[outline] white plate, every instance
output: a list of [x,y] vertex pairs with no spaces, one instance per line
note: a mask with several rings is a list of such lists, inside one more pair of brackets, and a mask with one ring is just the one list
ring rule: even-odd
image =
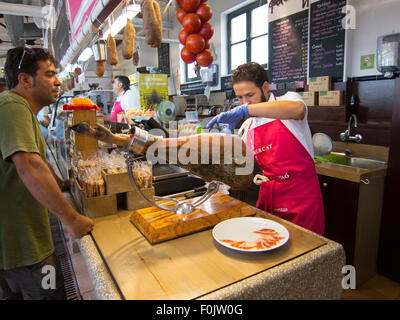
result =
[[[284,226],[274,221],[267,219],[255,217],[240,217],[226,220],[221,222],[214,227],[212,233],[215,240],[220,244],[231,249],[244,252],[260,252],[272,250],[280,247],[288,241],[289,237],[289,232]],[[271,229],[274,231],[264,231],[264,234],[254,232],[259,231],[263,229]],[[246,241],[241,244],[237,242]],[[276,237],[282,238],[277,240]],[[260,242],[262,238],[264,241]]]

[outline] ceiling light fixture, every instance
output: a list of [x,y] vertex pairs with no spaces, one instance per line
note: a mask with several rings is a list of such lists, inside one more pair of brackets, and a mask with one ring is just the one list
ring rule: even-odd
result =
[[86,61],[90,59],[90,58],[93,54],[92,48],[88,47],[84,49],[78,58],[78,61]]
[[111,36],[114,37],[125,27],[128,18],[130,20],[140,13],[140,5],[138,4],[131,4],[126,7],[123,7],[120,14],[117,19],[115,19],[111,25],[106,28],[104,33],[102,39],[107,39],[108,36],[111,32]]

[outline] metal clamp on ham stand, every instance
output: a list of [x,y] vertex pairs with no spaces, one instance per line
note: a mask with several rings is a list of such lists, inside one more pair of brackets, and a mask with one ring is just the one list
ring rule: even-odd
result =
[[146,197],[135,181],[132,169],[134,162],[137,158],[134,153],[139,154],[144,152],[149,136],[148,132],[137,127],[132,127],[131,131],[133,136],[128,144],[125,148],[126,152],[124,156],[126,160],[128,175],[131,183],[142,197],[152,205],[160,209],[168,211],[174,211],[177,215],[188,214],[194,211],[196,207],[200,205],[206,201],[219,190],[220,182],[214,181],[210,182],[205,194],[195,201],[191,203],[187,201],[178,200],[174,198],[166,197],[160,197],[154,196],[153,199],[158,200],[169,200],[177,203],[172,207],[163,206],[158,204],[154,201]]

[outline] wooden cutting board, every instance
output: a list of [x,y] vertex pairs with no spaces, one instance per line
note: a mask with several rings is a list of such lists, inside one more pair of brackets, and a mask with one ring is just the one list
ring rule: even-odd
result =
[[[255,215],[255,210],[249,205],[222,193],[216,193],[211,197],[212,201],[208,200],[198,207],[194,212],[184,215],[178,215],[171,211],[162,210],[154,206],[147,208],[136,210],[131,214],[130,219],[132,223],[136,226],[151,244],[153,244],[172,239],[210,228],[222,221],[232,218],[250,216]],[[174,202],[169,204],[162,204],[165,206],[173,206]],[[192,202],[199,198],[194,198],[187,201]]]

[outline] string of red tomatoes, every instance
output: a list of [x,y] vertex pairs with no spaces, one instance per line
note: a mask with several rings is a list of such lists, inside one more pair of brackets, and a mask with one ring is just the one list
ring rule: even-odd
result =
[[214,33],[213,26],[208,22],[212,16],[212,10],[210,6],[204,2],[209,0],[176,0],[177,7],[176,16],[183,28],[178,35],[180,43],[184,46],[181,51],[181,57],[184,62],[188,64],[193,63],[195,60],[199,66],[206,67],[212,64],[214,57],[210,49],[210,45],[209,41]]

